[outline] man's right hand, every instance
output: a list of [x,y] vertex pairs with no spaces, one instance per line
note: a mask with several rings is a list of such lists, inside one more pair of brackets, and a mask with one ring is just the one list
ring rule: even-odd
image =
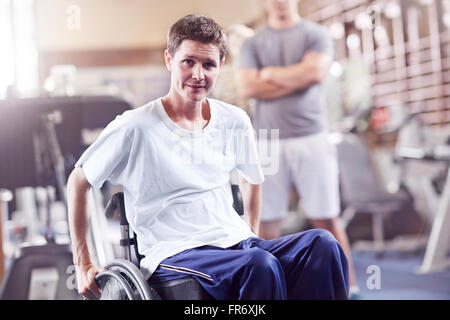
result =
[[77,283],[78,293],[88,299],[95,299],[101,297],[101,291],[95,282],[95,275],[103,269],[92,264],[91,261],[87,243],[88,225],[88,193],[91,187],[84,173],[83,168],[77,167],[71,173],[68,179],[67,186],[68,212],[68,217],[72,244],[73,260],[75,267]]
[[106,270],[96,266],[92,264],[81,266],[75,266],[76,272],[77,283],[78,289],[78,293],[84,297],[89,300],[99,299],[102,293],[95,280],[95,276],[100,272]]

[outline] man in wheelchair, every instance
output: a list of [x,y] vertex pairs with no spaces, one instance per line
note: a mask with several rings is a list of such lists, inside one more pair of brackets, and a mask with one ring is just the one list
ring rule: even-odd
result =
[[[207,97],[212,90],[224,61],[226,50],[226,40],[223,29],[213,20],[207,16],[188,15],[171,26],[168,36],[168,47],[165,53],[166,66],[171,73],[171,86],[168,94],[141,107],[125,112],[109,124],[78,161],[68,180],[69,217],[73,251],[79,293],[88,299],[98,298],[102,293],[95,281],[95,275],[103,269],[92,264],[87,244],[87,194],[91,187],[101,187],[105,181],[123,187],[127,219],[139,240],[139,251],[144,257],[140,266],[149,284],[187,277],[194,277],[213,299],[346,299],[348,291],[348,271],[345,253],[329,231],[315,229],[270,240],[258,238],[260,203],[260,185],[264,180],[258,157],[254,133],[249,117],[238,107]],[[233,208],[230,190],[230,173],[235,169],[246,182],[243,192],[247,219],[241,219]]]

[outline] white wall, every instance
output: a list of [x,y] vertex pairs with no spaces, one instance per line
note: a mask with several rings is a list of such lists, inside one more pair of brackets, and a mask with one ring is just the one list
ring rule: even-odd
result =
[[[165,47],[167,31],[171,24],[184,15],[192,13],[206,14],[213,17],[224,27],[234,23],[248,23],[262,15],[262,0],[123,0],[36,0],[37,40],[39,50],[75,50],[146,47]],[[68,23],[72,17],[67,11],[72,4],[80,8],[80,29],[70,29]]]

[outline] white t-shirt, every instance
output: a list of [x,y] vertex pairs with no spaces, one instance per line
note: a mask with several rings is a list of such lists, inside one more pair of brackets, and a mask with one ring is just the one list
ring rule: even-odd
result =
[[175,124],[168,116],[159,98],[139,108],[125,112],[113,121],[104,129],[99,137],[84,153],[74,167],[83,167],[86,178],[93,187],[100,188],[106,180],[115,185],[122,185],[124,192],[126,214],[131,227],[137,234],[140,253],[146,256],[140,263],[144,272],[148,278],[163,259],[185,250],[204,245],[211,245],[225,248],[233,245],[254,235],[245,221],[240,218],[232,206],[232,198],[230,188],[230,174],[235,168],[250,184],[262,184],[264,178],[259,162],[253,129],[249,118],[245,112],[239,108],[214,99],[207,99],[211,112],[210,122],[201,130],[193,131],[184,129]]

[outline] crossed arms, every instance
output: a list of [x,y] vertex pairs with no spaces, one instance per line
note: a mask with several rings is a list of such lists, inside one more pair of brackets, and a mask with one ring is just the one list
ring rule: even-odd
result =
[[243,97],[250,98],[255,98],[265,100],[269,100],[279,98],[310,86],[317,83],[324,81],[326,77],[332,61],[331,56],[313,51],[307,51],[300,62],[286,67],[267,67],[260,69],[243,69],[239,70],[237,79],[239,92]]

